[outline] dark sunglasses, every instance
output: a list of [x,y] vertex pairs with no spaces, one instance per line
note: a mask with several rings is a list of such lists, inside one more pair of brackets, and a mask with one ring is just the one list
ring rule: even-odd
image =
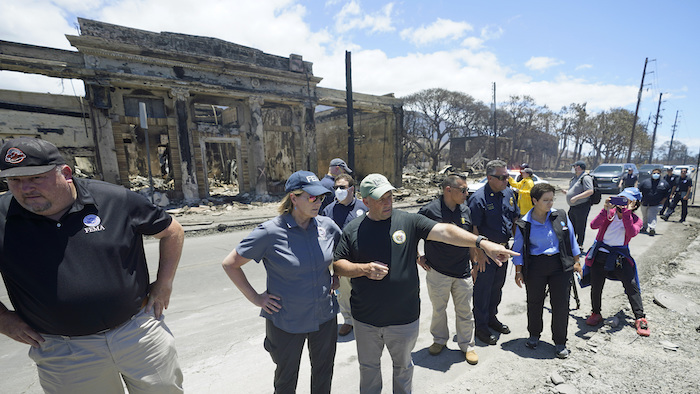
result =
[[494,175],[488,175],[499,180],[500,181],[504,181],[508,179],[509,177],[509,175],[502,175],[498,176]]
[[339,189],[343,190],[347,189],[352,186],[348,186],[336,185],[337,186],[333,186],[334,191],[335,190]]
[[310,203],[314,203],[318,201],[323,202],[325,198],[325,193],[324,195],[313,196],[309,195],[308,200]]
[[453,189],[458,190],[462,193],[466,193],[468,190],[468,188],[466,187],[458,187],[460,188],[455,188]]

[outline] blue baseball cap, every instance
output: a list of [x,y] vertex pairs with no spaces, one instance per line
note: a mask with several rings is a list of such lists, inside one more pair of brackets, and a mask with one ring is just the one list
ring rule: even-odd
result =
[[307,192],[309,194],[315,196],[331,193],[330,190],[323,186],[317,176],[313,173],[309,171],[297,171],[289,177],[285,184],[285,194],[300,189]]
[[642,197],[642,195],[639,189],[634,187],[627,187],[629,188],[625,188],[622,192],[617,195],[618,196],[626,197],[629,201],[635,200],[636,201],[640,201]]

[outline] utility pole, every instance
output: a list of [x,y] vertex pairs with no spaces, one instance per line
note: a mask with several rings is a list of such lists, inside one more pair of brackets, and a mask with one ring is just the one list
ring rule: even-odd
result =
[[659,98],[656,117],[655,120],[655,124],[652,137],[651,144],[649,160],[649,164],[653,163],[653,155],[655,143],[657,127],[658,127],[660,114],[660,108],[662,100],[662,93],[660,93]]
[[638,94],[638,98],[635,112],[633,120],[633,124],[627,158],[627,162],[631,162],[632,151],[633,147],[634,137],[637,120],[638,113],[642,95],[647,64],[648,62],[648,58],[645,58],[643,73],[640,88]]
[[348,138],[348,165],[353,171],[355,168],[354,157],[355,153],[354,140],[354,117],[352,85],[351,70],[351,52],[347,51],[345,59],[346,63],[346,98],[347,116]]
[[673,127],[672,128],[672,136],[670,141],[668,157],[668,164],[671,164],[672,156],[672,146],[677,124],[678,114],[679,111],[677,110],[675,118]]
[[494,144],[493,142],[494,148],[494,160],[498,158],[497,139],[497,132],[496,109],[496,84],[497,83],[493,82],[493,99],[492,108],[493,124]]

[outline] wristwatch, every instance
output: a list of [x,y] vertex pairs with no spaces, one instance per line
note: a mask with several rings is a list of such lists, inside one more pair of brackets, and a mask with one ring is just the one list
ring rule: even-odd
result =
[[480,245],[481,241],[485,240],[489,240],[484,236],[482,235],[478,235],[476,239],[475,244],[476,248],[481,249]]

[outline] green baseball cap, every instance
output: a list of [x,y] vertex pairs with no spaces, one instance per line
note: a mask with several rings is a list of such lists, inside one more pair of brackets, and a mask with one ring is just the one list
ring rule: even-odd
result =
[[377,173],[367,175],[361,182],[360,187],[360,193],[363,198],[370,197],[376,200],[380,199],[386,192],[397,189],[393,187],[386,177]]

